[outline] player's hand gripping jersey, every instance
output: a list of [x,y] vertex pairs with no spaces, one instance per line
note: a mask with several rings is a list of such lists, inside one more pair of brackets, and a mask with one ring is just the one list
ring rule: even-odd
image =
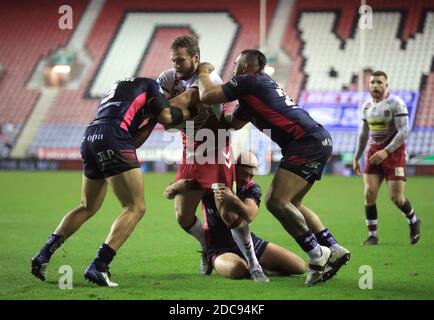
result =
[[[233,252],[239,254],[242,258],[242,254],[234,240],[230,230],[221,218],[215,204],[213,193],[209,192],[203,199],[203,203],[204,217],[206,222],[207,244],[207,249],[211,251],[212,253],[217,255],[226,252]],[[250,199],[254,200],[259,207],[261,199],[261,188],[254,180],[250,180],[244,187],[237,187],[237,195],[241,200]],[[257,257],[260,257],[264,250],[268,242],[258,237],[252,233],[252,237]]]

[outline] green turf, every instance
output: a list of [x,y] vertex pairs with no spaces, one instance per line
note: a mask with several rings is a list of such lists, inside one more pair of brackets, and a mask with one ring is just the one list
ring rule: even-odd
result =
[[[416,246],[410,246],[408,239],[408,227],[404,218],[388,199],[384,186],[378,199],[380,244],[375,247],[364,247],[359,244],[367,235],[364,219],[362,179],[356,178],[327,176],[313,188],[304,203],[317,212],[336,238],[352,252],[352,259],[349,265],[343,268],[335,278],[326,283],[310,288],[304,286],[304,276],[272,278],[269,284],[260,284],[247,280],[231,281],[214,274],[207,277],[199,274],[199,248],[195,240],[181,230],[176,224],[172,202],[162,198],[163,187],[174,178],[174,174],[145,174],[145,195],[147,203],[147,213],[123,248],[119,252],[112,264],[114,280],[120,283],[120,287],[113,289],[96,287],[83,280],[82,273],[93,258],[119,211],[120,207],[110,191],[101,210],[57,251],[50,262],[48,280],[44,283],[34,278],[30,273],[30,259],[40,248],[68,209],[73,207],[80,201],[81,172],[16,172],[0,171],[0,299],[355,299],[434,299],[434,237],[430,231],[434,229],[433,200],[434,177],[410,177],[407,184],[407,196],[411,201],[422,220],[422,238]],[[305,257],[295,243],[265,208],[261,205],[261,212],[251,226],[252,231],[264,238],[288,248]],[[73,290],[60,290],[58,284],[61,275],[58,271],[61,265],[71,265],[73,272]],[[373,289],[359,289],[359,266],[370,265],[373,271]],[[266,192],[271,177],[267,176],[256,178]]]

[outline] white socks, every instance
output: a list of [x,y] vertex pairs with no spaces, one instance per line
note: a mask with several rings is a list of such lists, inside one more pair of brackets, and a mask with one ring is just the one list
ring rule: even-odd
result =
[[205,233],[201,220],[196,217],[196,220],[194,224],[187,230],[186,231],[190,234],[194,236],[200,243],[202,248],[204,249],[206,246],[205,237]]
[[237,227],[231,229],[231,233],[234,240],[248,262],[250,271],[260,269],[262,269],[259,263],[254,251],[254,247],[250,231],[247,223],[243,220]]

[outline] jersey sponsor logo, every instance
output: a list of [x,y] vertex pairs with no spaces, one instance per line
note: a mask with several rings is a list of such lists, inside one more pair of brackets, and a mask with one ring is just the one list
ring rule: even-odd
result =
[[389,117],[391,113],[390,112],[389,110],[385,110],[384,112],[384,116],[387,117]]
[[395,176],[400,177],[404,177],[404,168],[402,167],[396,167],[395,170]]
[[115,153],[112,149],[110,149],[100,152],[97,153],[97,159],[98,161],[103,163],[104,162],[112,160]]
[[323,146],[333,146],[333,142],[332,139],[328,138],[327,138],[323,140],[322,143]]
[[93,142],[98,140],[102,140],[104,139],[104,135],[102,134],[95,134],[85,137],[83,137],[83,140],[86,140],[88,142],[93,143]]
[[307,163],[306,162],[305,167],[311,168],[315,168],[316,169],[320,167],[321,165],[321,163],[319,162],[312,161]]
[[231,156],[230,151],[227,152],[227,153],[223,151],[222,153],[224,157],[224,164],[230,169],[232,165]]

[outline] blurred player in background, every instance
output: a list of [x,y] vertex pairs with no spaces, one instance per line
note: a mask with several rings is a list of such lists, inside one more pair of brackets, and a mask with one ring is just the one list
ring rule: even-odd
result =
[[[184,193],[178,194],[175,198],[175,208],[177,222],[185,231],[195,237],[202,247],[200,270],[202,274],[211,274],[212,268],[205,254],[205,235],[202,223],[196,216],[196,210],[199,203],[207,191],[211,190],[211,184],[217,182],[222,183],[231,188],[235,177],[232,154],[228,139],[219,142],[217,138],[222,121],[223,107],[220,103],[205,109],[194,118],[194,136],[187,136],[185,128],[182,130],[183,148],[183,156],[177,172],[176,179],[192,179],[196,182],[193,187]],[[194,105],[200,104],[198,90],[197,68],[200,62],[200,50],[197,38],[192,36],[182,36],[175,39],[171,45],[170,57],[174,67],[162,72],[157,81],[162,87],[167,98],[171,99],[177,97]],[[196,151],[204,143],[203,138],[196,140],[196,132],[201,129],[207,129],[211,130],[215,138],[214,150],[215,154],[215,163],[198,163]],[[218,84],[223,82],[216,72],[212,72],[210,76],[212,82]],[[218,157],[228,160],[224,163],[218,163]]]
[[313,185],[316,180],[320,180],[324,168],[332,152],[332,140],[329,134],[320,124],[313,120],[305,110],[300,108],[271,78],[263,72],[266,62],[266,57],[258,50],[250,49],[242,51],[235,61],[234,78],[224,85],[214,85],[209,78],[210,65],[204,62],[198,67],[200,101],[207,104],[222,103],[238,99],[239,105],[235,111],[231,126],[238,130],[250,121],[259,129],[271,129],[271,139],[281,147],[283,156],[279,168],[276,172],[267,196],[266,205],[268,209],[279,221],[286,230],[309,256],[308,274],[305,282],[308,287],[320,282],[325,281],[334,276],[341,266],[351,258],[348,250],[338,244],[329,231],[324,227],[319,218],[313,211],[301,205],[303,199]]
[[82,186],[82,196],[80,205],[66,214],[54,232],[49,238],[46,244],[36,256],[32,258],[31,269],[32,274],[45,282],[47,267],[52,254],[60,247],[62,243],[77,231],[83,223],[94,215],[101,206],[105,197],[108,184],[112,187],[115,194],[122,206],[122,214],[114,221],[108,236],[99,249],[94,260],[86,270],[84,275],[86,279],[101,286],[114,287],[118,285],[110,280],[109,265],[116,253],[127,239],[145,212],[143,177],[135,150],[147,139],[157,122],[168,125],[178,125],[190,117],[194,109],[172,107],[162,93],[162,89],[155,80],[144,78],[131,78],[116,83],[112,88],[105,93],[100,102],[96,116],[86,129],[81,145],[81,152],[84,172]]
[[[206,224],[207,254],[217,272],[224,277],[232,279],[242,279],[252,277],[255,281],[267,282],[269,278],[262,276],[256,279],[249,270],[250,261],[248,256],[240,250],[233,237],[233,229],[227,226],[227,220],[231,220],[236,223],[238,219],[242,219],[240,225],[252,222],[257,216],[261,199],[261,187],[253,181],[254,173],[258,166],[257,157],[252,153],[243,151],[237,159],[236,172],[237,191],[235,195],[230,188],[224,187],[214,190],[214,196],[205,196],[204,201],[204,212]],[[307,270],[304,261],[293,253],[277,245],[263,240],[247,230],[248,236],[252,238],[252,243],[255,255],[263,269],[271,275],[281,275],[302,274]],[[165,197],[172,198],[175,194],[184,192],[192,186],[192,180],[186,180],[182,179],[168,186],[165,191]],[[214,201],[214,197],[218,201],[226,203],[231,212],[226,212],[227,217],[223,220]]]
[[364,194],[366,222],[369,234],[363,245],[374,245],[378,244],[377,225],[377,213],[376,202],[379,189],[384,178],[386,180],[390,199],[399,208],[406,218],[410,228],[410,244],[416,244],[420,237],[420,221],[417,217],[411,204],[404,194],[406,177],[405,172],[405,140],[408,135],[408,113],[406,104],[402,99],[388,92],[388,79],[386,73],[382,71],[377,71],[371,74],[369,89],[372,99],[364,103],[362,110],[362,123],[359,135],[358,144],[353,161],[353,169],[357,175],[361,175],[359,160],[365,149],[370,136],[370,146],[366,158],[363,177],[365,188]]

